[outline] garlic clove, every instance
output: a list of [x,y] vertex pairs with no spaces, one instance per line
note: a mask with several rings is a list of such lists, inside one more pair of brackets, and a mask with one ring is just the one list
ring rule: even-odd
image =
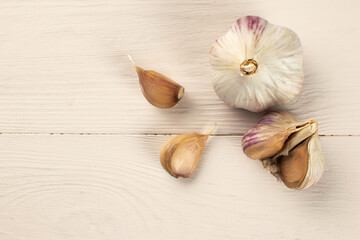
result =
[[284,145],[286,140],[291,133],[289,133],[286,131],[276,131],[277,129],[265,127],[266,126],[259,126],[252,129],[247,132],[243,139],[244,139],[242,144],[244,153],[251,159],[262,159],[267,158],[272,156],[282,149]]
[[308,164],[308,168],[305,179],[304,180],[298,189],[306,189],[312,186],[318,182],[320,180],[324,173],[325,167],[325,162],[322,153],[322,149],[320,139],[318,135],[319,134],[314,134],[310,139],[308,146],[309,158]]
[[133,64],[138,75],[141,89],[142,93],[149,103],[159,108],[170,108],[177,104],[180,101],[184,94],[184,88],[180,85],[174,81],[167,77],[157,72],[150,70],[145,70],[137,66],[128,54],[129,59]]
[[192,175],[196,168],[200,159],[203,149],[208,138],[215,128],[215,127],[207,134],[199,134],[195,133],[187,134],[183,134],[172,138],[165,144],[161,150],[160,155],[160,160],[163,167],[169,174],[177,178],[178,177],[188,178]]
[[233,107],[242,108],[255,112],[259,112],[264,110],[271,106],[276,105],[284,104],[288,102],[298,95],[303,85],[303,50],[298,36],[291,30],[285,27],[274,25],[259,17],[253,16],[247,16],[237,20],[226,34],[218,39],[212,46],[210,53],[210,60],[213,70],[213,83],[214,89],[221,100]]
[[307,172],[308,166],[309,155],[307,150],[307,146],[310,139],[308,139],[296,148],[289,152],[289,155],[281,157],[279,164],[280,176],[285,185],[290,188],[298,188],[304,180]]
[[322,176],[324,172],[324,160],[321,151],[321,144],[318,135],[314,134],[301,143],[297,147],[290,151],[288,155],[282,157],[278,160],[279,164],[279,174],[282,180],[287,187],[294,189],[306,189],[314,185]]
[[268,169],[278,180],[282,180],[287,187],[294,189],[305,189],[310,187],[316,183],[322,176],[324,171],[324,159],[321,152],[321,145],[318,134],[318,124],[316,120],[311,120],[304,122],[299,122],[294,115],[284,111],[280,111],[267,114],[260,119],[257,125],[250,129],[244,136],[242,145],[244,153],[249,157],[255,159],[260,159],[264,168]]
[[275,112],[272,112],[265,115],[259,120],[258,124],[253,127],[246,132],[242,140],[242,147],[244,152],[249,158],[254,159],[263,159],[268,158],[273,156],[281,150],[284,146],[285,142],[292,133],[299,131],[303,128],[306,123],[299,123],[295,116],[288,112],[284,111],[279,111]]

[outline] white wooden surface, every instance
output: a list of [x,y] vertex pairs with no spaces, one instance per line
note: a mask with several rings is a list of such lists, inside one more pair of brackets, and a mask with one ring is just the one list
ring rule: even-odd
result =
[[[105,1],[75,0],[0,0],[0,226],[0,240],[97,239],[251,239],[358,239],[360,219],[359,157],[360,153],[360,72],[359,68],[360,2],[355,0],[342,1],[236,0],[213,1],[207,0],[141,1],[109,0]],[[290,191],[263,169],[260,163],[246,158],[241,151],[241,136],[262,115],[228,107],[223,104],[212,90],[209,50],[214,40],[227,31],[232,22],[243,15],[259,15],[274,23],[290,27],[300,36],[305,52],[305,85],[301,94],[291,103],[280,108],[290,110],[304,120],[311,118],[318,119],[326,164],[325,175],[316,186],[307,191]],[[159,152],[162,145],[174,134],[193,131],[207,132],[215,121],[219,126],[209,140],[196,173],[191,179],[173,179],[163,170],[159,162]],[[182,84],[186,90],[184,99],[173,109],[156,109],[146,102],[139,89],[137,77],[126,56],[128,52],[140,67],[159,71]]]

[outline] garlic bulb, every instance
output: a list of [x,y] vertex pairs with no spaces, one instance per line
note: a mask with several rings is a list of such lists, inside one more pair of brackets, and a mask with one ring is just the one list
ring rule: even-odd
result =
[[167,172],[171,175],[175,177],[181,177],[186,178],[190,177],[195,170],[197,166],[201,156],[203,149],[208,138],[215,128],[215,126],[209,133],[205,134],[200,134],[194,133],[188,134],[184,134],[176,136],[171,139],[165,144],[161,150],[160,156],[160,160],[162,165]]
[[303,83],[303,53],[301,44],[297,35],[291,30],[285,27],[274,25],[259,17],[251,16],[247,16],[237,20],[226,34],[218,39],[212,46],[210,54],[210,60],[213,70],[213,83],[214,89],[221,100],[233,107],[242,108],[255,112],[259,112],[264,110],[273,105],[278,105],[287,103],[300,93]]
[[129,59],[133,64],[138,75],[139,79],[140,86],[143,94],[147,101],[153,105],[160,108],[170,108],[177,104],[180,101],[184,94],[184,88],[180,85],[169,78],[157,72],[150,70],[145,70],[137,66],[128,54]]
[[318,125],[316,120],[310,120],[306,122],[299,122],[294,115],[284,111],[279,111],[267,114],[261,118],[257,125],[248,130],[244,136],[242,142],[243,151],[249,158],[262,160],[263,166],[269,169],[272,174],[283,181],[286,186],[293,189],[305,189],[310,187],[316,183],[322,176],[324,171],[324,161],[321,150],[321,144],[318,135]]

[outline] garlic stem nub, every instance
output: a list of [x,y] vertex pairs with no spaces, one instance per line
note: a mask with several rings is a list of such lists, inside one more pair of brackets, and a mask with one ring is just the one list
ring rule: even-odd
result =
[[129,54],[127,55],[129,59],[135,68],[136,70],[136,66],[137,67],[135,63]]
[[258,65],[256,61],[252,59],[245,59],[240,65],[240,71],[245,75],[250,75],[255,73],[258,67]]
[[214,127],[205,135],[210,136],[215,129],[216,129],[217,125],[217,123],[214,123]]

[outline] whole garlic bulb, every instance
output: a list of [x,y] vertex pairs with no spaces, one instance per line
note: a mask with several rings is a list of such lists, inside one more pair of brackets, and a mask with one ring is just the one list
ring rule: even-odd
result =
[[269,169],[272,174],[283,181],[286,186],[293,189],[305,189],[314,185],[323,175],[325,165],[321,150],[321,145],[318,133],[318,125],[316,120],[311,120],[304,122],[298,121],[295,116],[288,112],[282,111],[268,113],[260,119],[257,125],[248,130],[244,136],[242,142],[242,147],[244,152],[249,158],[262,160],[264,167]]
[[303,83],[303,50],[298,36],[291,30],[285,27],[274,25],[259,17],[253,16],[247,16],[237,20],[226,34],[218,39],[212,46],[210,54],[210,60],[213,70],[213,83],[214,89],[220,99],[231,106],[246,109],[255,112],[259,112],[264,110],[273,105],[278,105],[287,103],[300,93]]

